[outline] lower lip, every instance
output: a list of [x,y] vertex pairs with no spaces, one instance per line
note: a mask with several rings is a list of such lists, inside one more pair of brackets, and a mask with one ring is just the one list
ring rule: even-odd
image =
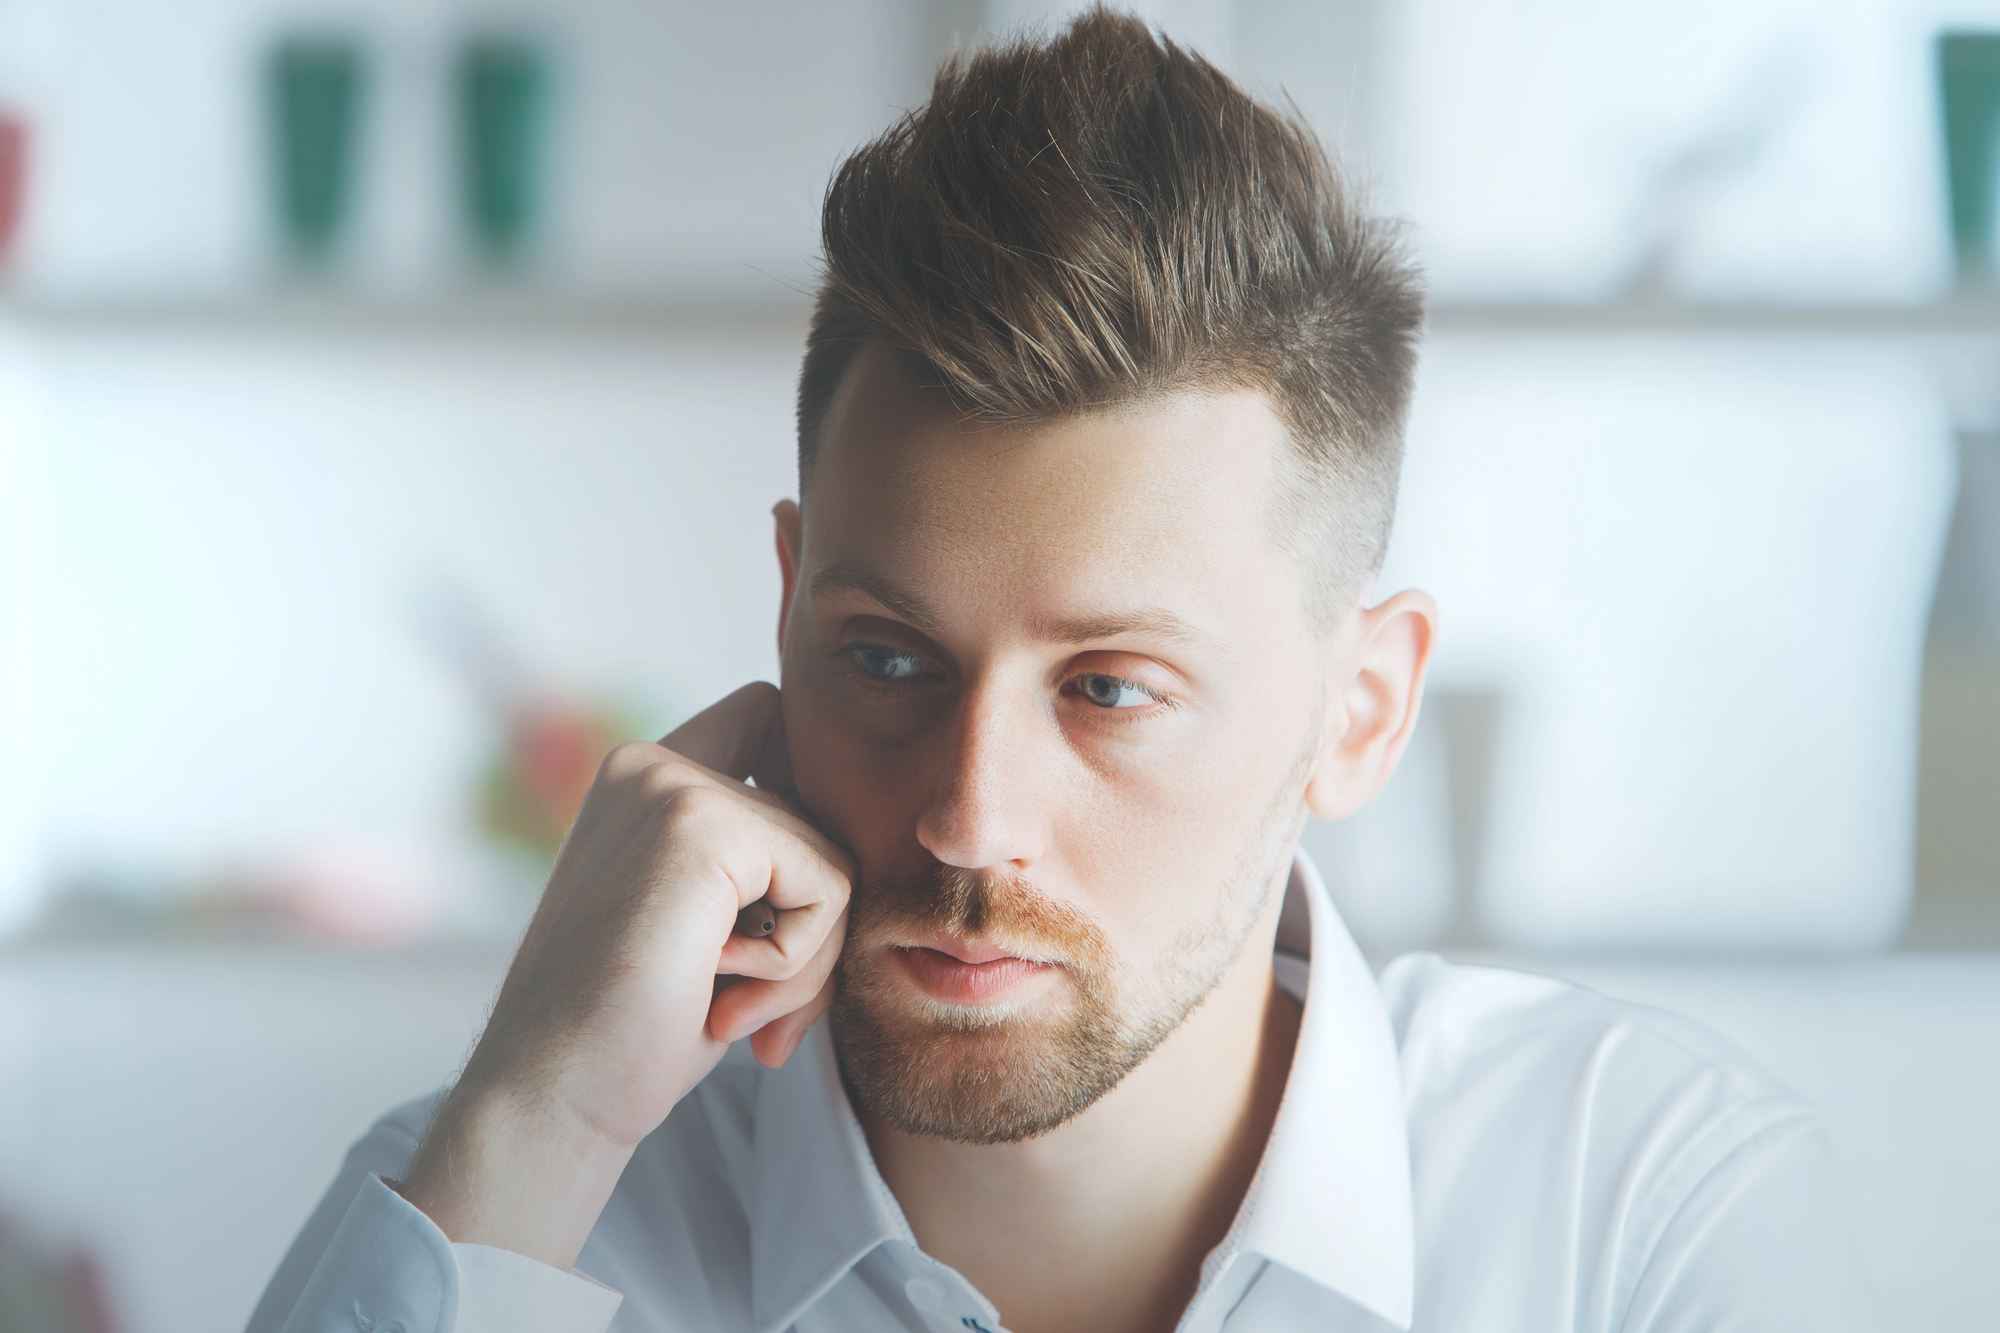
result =
[[1057,971],[1056,966],[1010,957],[972,965],[940,951],[927,948],[899,948],[895,951],[905,970],[926,994],[941,1002],[961,1004],[983,1004],[1011,998],[1029,982]]

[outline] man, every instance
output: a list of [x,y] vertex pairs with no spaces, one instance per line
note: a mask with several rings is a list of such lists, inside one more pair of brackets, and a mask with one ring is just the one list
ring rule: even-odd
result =
[[1344,818],[1386,783],[1415,723],[1436,615],[1423,593],[1369,597],[1388,532],[1421,303],[1415,273],[1347,197],[1313,138],[1133,20],[1096,12],[1051,43],[990,50],[942,71],[930,102],[840,169],[824,209],[825,269],[799,392],[800,501],[777,506],[782,687],[747,686],[663,740],[614,751],[589,794],[473,1056],[449,1094],[389,1115],[361,1142],[252,1318],[253,1330],[967,1330],[1051,1333],[1297,1329],[1850,1329],[1868,1322],[1811,1113],[1695,1027],[1542,979],[1411,956],[1372,976],[1295,846],[1307,814]]

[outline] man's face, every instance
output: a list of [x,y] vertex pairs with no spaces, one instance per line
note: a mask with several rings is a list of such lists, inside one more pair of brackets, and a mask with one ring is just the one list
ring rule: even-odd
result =
[[967,422],[888,354],[860,352],[829,412],[798,542],[783,640],[783,716],[799,797],[860,866],[832,1026],[848,1082],[869,1110],[901,1129],[971,1142],[1011,1141],[1049,1130],[1100,1097],[1180,1023],[1241,952],[1294,838],[1324,715],[1319,652],[1296,562],[1277,546],[1270,524],[1286,433],[1261,393],[1180,394],[1138,406],[1019,430]]

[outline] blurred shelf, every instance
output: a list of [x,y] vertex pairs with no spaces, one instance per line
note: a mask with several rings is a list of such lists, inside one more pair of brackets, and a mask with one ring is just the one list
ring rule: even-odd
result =
[[[214,300],[53,301],[24,296],[0,297],[0,322],[55,329],[290,327],[355,331],[700,331],[803,334],[811,304],[805,292],[767,301],[675,299],[652,293],[621,295],[564,292],[524,286],[399,296],[300,287]],[[2000,292],[1916,305],[1703,304],[1637,300],[1598,304],[1435,302],[1428,312],[1431,334],[1574,335],[1635,333],[1973,336],[2000,337]]]
[[1915,305],[1839,305],[1703,304],[1656,301],[1633,301],[1592,305],[1438,303],[1430,309],[1429,328],[1432,333],[1533,334],[1656,333],[2000,336],[2000,294]]
[[803,339],[811,306],[804,299],[763,302],[664,300],[648,296],[631,298],[498,289],[404,298],[326,291],[284,291],[238,299],[131,301],[44,301],[22,298],[0,299],[0,324],[36,331],[218,333],[270,330],[362,334],[600,334],[758,336],[779,335]]
[[500,975],[511,960],[519,936],[436,935],[384,945],[266,934],[161,930],[155,933],[122,932],[101,934],[19,935],[0,942],[0,970],[80,964],[99,965],[150,960],[179,960],[190,965],[245,963],[299,964],[368,970],[460,968]]

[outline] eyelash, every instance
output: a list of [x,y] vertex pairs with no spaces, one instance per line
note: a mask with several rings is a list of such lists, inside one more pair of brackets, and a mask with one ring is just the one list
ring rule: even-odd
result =
[[1146,696],[1156,705],[1172,707],[1174,703],[1171,697],[1141,682],[1103,672],[1081,672],[1065,680],[1060,688],[1066,692],[1072,691],[1092,703],[1096,711],[1121,721],[1133,721],[1133,715],[1145,715],[1146,709],[1131,707],[1120,708],[1098,705],[1083,694],[1080,682],[1087,678],[1098,677],[1116,682],[1119,686],[1129,686]]
[[[859,653],[869,650],[880,650],[923,662],[916,654],[877,643],[860,641],[840,647],[830,656],[846,658],[857,688],[878,699],[887,699],[900,693],[900,687],[923,677],[875,677],[865,670],[859,662]],[[1074,688],[1083,677],[1103,676],[1138,690],[1149,697],[1155,705],[1168,709],[1179,708],[1179,702],[1172,697],[1141,682],[1103,672],[1080,672],[1065,679],[1059,687],[1059,691],[1081,695],[1081,689]],[[1151,709],[1094,706],[1092,711],[1118,724],[1132,724],[1151,714]]]
[[860,665],[859,656],[863,651],[876,650],[899,654],[921,662],[915,655],[886,645],[863,641],[859,641],[838,648],[831,657],[847,659],[847,667],[856,687],[864,693],[878,699],[891,698],[901,692],[900,688],[922,677],[884,678],[873,676]]

